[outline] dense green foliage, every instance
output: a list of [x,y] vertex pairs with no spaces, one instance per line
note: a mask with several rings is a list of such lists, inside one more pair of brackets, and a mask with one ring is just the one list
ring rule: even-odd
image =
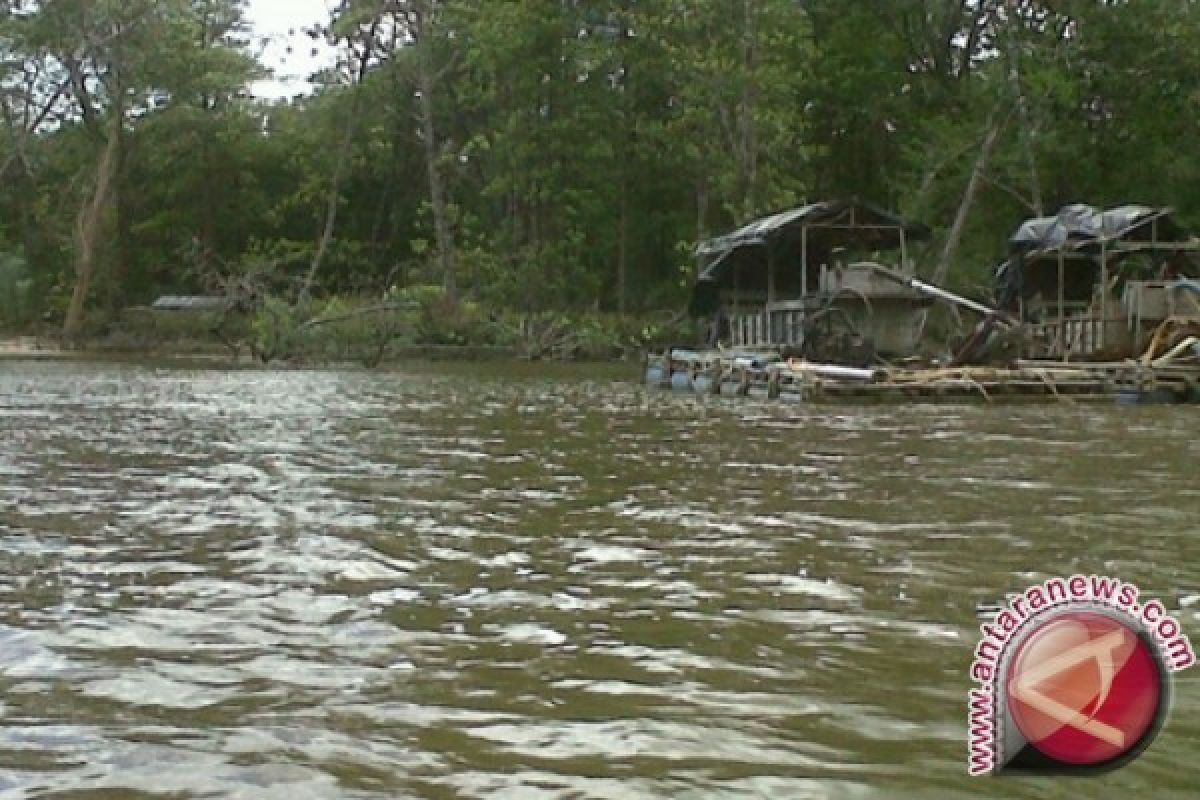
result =
[[[95,317],[160,295],[220,291],[321,316],[331,296],[385,297],[408,286],[445,286],[446,319],[459,320],[483,339],[503,336],[470,315],[525,313],[516,329],[548,311],[639,312],[683,307],[696,239],[798,201],[857,196],[897,208],[946,232],[977,166],[983,178],[948,275],[957,286],[982,286],[1011,229],[1023,218],[1068,202],[1167,204],[1200,219],[1200,153],[1194,150],[1200,102],[1200,8],[1191,0],[732,0],[344,0],[321,32],[343,55],[312,95],[276,102],[256,101],[247,89],[263,72],[251,56],[242,0],[0,0],[0,326],[70,322],[73,299]],[[978,157],[989,130],[996,132],[994,150]]]

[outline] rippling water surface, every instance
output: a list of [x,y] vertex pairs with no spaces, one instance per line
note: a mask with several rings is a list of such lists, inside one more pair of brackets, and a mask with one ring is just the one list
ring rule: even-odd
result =
[[1192,797],[1200,783],[1200,680],[1183,674],[1167,729],[1142,760],[1098,783],[974,780],[965,778],[965,702],[978,605],[1051,574],[1094,571],[1122,576],[1163,597],[1199,637],[1200,412],[1196,408],[1034,407],[799,407],[644,391],[618,371],[527,367],[417,367],[391,373],[220,371],[119,365],[6,363],[0,363],[0,795],[16,797],[496,798],[768,797],[772,798],[1069,797]]

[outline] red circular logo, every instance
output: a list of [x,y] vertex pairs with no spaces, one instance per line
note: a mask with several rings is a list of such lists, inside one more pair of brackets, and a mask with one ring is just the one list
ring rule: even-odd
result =
[[1006,683],[1009,715],[1027,742],[1050,759],[1069,765],[1098,766],[1133,752],[1153,737],[1164,699],[1164,686],[1160,667],[1150,644],[1131,627],[1105,613],[1074,611],[1057,615],[1032,631],[1014,653]]

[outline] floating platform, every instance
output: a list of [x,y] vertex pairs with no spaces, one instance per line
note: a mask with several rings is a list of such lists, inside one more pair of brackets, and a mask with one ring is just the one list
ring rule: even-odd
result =
[[644,380],[652,386],[702,394],[768,398],[803,402],[844,401],[916,402],[1102,400],[1130,403],[1161,403],[1200,402],[1200,363],[1156,365],[1134,361],[1094,364],[1039,361],[1020,361],[1005,367],[977,366],[951,367],[854,367],[786,359],[776,352],[724,351],[700,351],[678,349],[648,356]]

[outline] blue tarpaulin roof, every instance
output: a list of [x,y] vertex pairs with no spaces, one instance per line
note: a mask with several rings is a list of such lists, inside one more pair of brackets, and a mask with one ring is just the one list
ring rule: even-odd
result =
[[1033,250],[1056,248],[1071,244],[1122,239],[1140,230],[1149,223],[1158,222],[1158,240],[1168,242],[1184,238],[1182,230],[1170,219],[1171,209],[1136,205],[1125,205],[1106,210],[1083,204],[1071,204],[1063,207],[1056,215],[1029,219],[1022,223],[1010,239],[1012,250],[1027,252]]

